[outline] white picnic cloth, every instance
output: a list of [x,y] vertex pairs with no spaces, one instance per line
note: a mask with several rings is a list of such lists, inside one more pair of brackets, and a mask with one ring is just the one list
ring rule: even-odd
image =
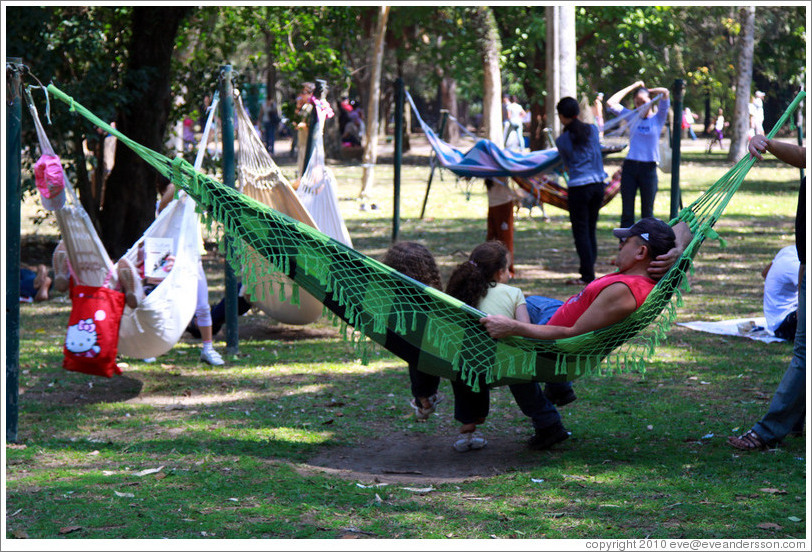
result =
[[[777,337],[770,331],[766,329],[766,317],[753,317],[732,319],[713,322],[707,321],[698,321],[679,323],[677,325],[686,327],[697,331],[701,331],[714,334],[739,336],[768,343],[786,341]],[[751,321],[755,329],[745,332],[740,331],[739,324],[750,323]]]

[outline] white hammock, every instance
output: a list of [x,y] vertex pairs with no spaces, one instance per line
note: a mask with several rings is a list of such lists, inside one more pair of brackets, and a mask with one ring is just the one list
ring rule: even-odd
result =
[[[267,151],[249,117],[239,94],[235,93],[236,126],[239,148],[237,152],[238,166],[238,189],[246,195],[274,209],[313,227],[320,229],[308,211],[302,204],[291,186]],[[243,271],[249,271],[255,276],[256,284],[244,290],[245,297],[270,317],[280,322],[295,325],[305,325],[316,321],[323,312],[323,304],[304,290],[298,290],[298,304],[294,304],[292,291],[295,285],[292,280],[272,268],[264,257],[254,252],[243,267]]]
[[325,234],[351,247],[352,243],[343,218],[340,213],[336,189],[336,180],[334,174],[325,164],[325,155],[323,137],[324,124],[326,119],[326,113],[317,102],[315,106],[317,114],[317,125],[313,132],[315,133],[313,150],[296,192],[304,207],[308,210],[315,221],[319,230]]
[[[118,349],[120,355],[138,358],[157,357],[167,352],[178,342],[194,313],[197,300],[197,286],[189,283],[197,282],[200,257],[200,224],[194,201],[182,191],[162,212],[124,256],[135,265],[137,259],[138,247],[146,237],[170,237],[173,241],[175,256],[174,266],[165,279],[133,309],[125,307],[120,326]],[[117,276],[114,264],[107,253],[87,213],[80,203],[70,182],[65,176],[65,188],[71,201],[54,211],[70,263],[71,272],[77,284],[93,286],[117,286]],[[55,154],[42,126],[34,103],[27,93],[28,106],[35,124],[42,153]],[[204,149],[213,118],[215,102],[213,101],[202,144]],[[197,167],[202,158],[199,153]]]

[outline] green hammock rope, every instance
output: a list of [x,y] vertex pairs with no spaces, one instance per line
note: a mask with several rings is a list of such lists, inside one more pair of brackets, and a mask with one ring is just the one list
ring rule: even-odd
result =
[[[116,137],[195,200],[210,226],[213,220],[221,224],[224,235],[236,237],[226,259],[238,270],[242,262],[255,251],[264,256],[275,270],[283,273],[319,300],[350,327],[364,361],[366,353],[362,335],[387,348],[422,371],[464,381],[476,391],[481,385],[494,386],[523,381],[568,381],[585,374],[603,374],[645,370],[645,364],[674,321],[683,293],[688,291],[687,272],[693,270],[693,258],[706,238],[720,239],[713,227],[755,161],[748,153],[702,196],[681,211],[671,223],[687,222],[694,237],[678,261],[658,283],[640,308],[620,323],[578,336],[559,340],[537,340],[515,337],[496,340],[490,337],[478,321],[485,314],[437,290],[424,285],[359,252],[199,172],[180,157],[173,160],[136,143],[108,125],[51,84],[47,90],[85,118]],[[800,93],[767,136],[772,137],[796,108],[806,93]],[[248,286],[263,275],[250,272],[243,274]]]

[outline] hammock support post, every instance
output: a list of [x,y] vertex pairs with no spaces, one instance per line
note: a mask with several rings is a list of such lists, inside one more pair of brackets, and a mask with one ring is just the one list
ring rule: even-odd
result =
[[6,168],[6,237],[7,262],[6,270],[6,442],[17,443],[19,383],[19,349],[20,315],[19,300],[20,280],[21,176],[21,126],[22,110],[21,75],[24,68],[21,58],[8,58],[6,68],[9,79],[8,100],[6,110],[7,163]]
[[679,170],[681,159],[681,119],[683,108],[683,95],[685,88],[685,80],[681,79],[675,79],[672,90],[674,120],[671,143],[672,150],[670,219],[676,218],[679,212],[681,203],[681,191],[679,185]]
[[401,172],[402,162],[403,138],[404,127],[403,122],[405,96],[403,79],[399,78],[395,82],[395,134],[394,155],[393,210],[392,243],[397,242],[399,231],[400,205]]
[[[437,164],[437,156],[433,149],[432,149],[430,165],[430,173],[420,215],[421,221],[424,217],[425,211],[433,177]],[[438,134],[441,138],[443,136],[449,113],[447,109],[441,109],[441,119]]]
[[[803,141],[804,137],[803,130],[803,116],[804,110],[799,108],[797,112],[797,121],[796,125],[798,130],[797,137],[797,142],[799,146],[803,146]],[[800,170],[800,179],[803,181],[805,177],[805,171],[802,167]]]
[[[223,169],[223,183],[230,188],[235,188],[235,155],[234,151],[233,98],[232,68],[229,63],[221,67],[221,114],[223,153],[222,163]],[[237,355],[239,346],[238,325],[238,287],[236,275],[231,263],[225,262],[225,313],[226,335],[226,354]],[[232,237],[226,234],[224,238],[226,258],[230,257],[233,248]]]

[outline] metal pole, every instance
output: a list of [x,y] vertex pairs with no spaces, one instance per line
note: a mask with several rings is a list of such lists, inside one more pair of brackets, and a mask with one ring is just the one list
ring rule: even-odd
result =
[[[804,115],[804,110],[801,104],[798,109],[796,116],[798,131],[797,137],[797,141],[799,146],[803,146],[804,134],[803,135]],[[805,177],[805,172],[802,167],[800,170],[800,177],[802,181]]]
[[683,110],[683,95],[685,87],[685,80],[681,79],[675,79],[673,86],[673,108],[674,118],[671,141],[672,151],[671,184],[671,194],[670,219],[676,218],[679,212],[681,203],[681,192],[679,183],[681,152],[681,125]]
[[6,67],[8,83],[6,117],[7,162],[6,169],[6,241],[5,246],[7,254],[6,275],[6,383],[6,442],[17,442],[18,423],[20,311],[19,306],[20,278],[21,181],[21,125],[22,111],[21,84],[22,58],[8,58]]
[[[235,188],[234,120],[232,67],[229,63],[221,67],[220,81],[221,111],[223,154],[222,162],[223,172],[223,183],[227,186]],[[226,235],[224,239],[226,259],[225,268],[225,314],[226,336],[226,353],[230,355],[237,355],[239,346],[238,327],[238,284],[236,274],[228,259],[232,258],[232,236]]]
[[[424,218],[425,211],[433,177],[437,163],[437,156],[433,149],[430,160],[430,173],[420,215],[420,219]],[[442,138],[448,118],[449,112],[447,109],[441,109],[441,119],[438,136]]]
[[404,125],[403,126],[405,93],[404,83],[402,79],[398,78],[395,82],[395,126],[394,169],[394,187],[393,210],[392,241],[393,243],[397,241],[399,232],[400,202],[401,173]]
[[[310,159],[313,151],[316,133],[314,132],[318,124],[318,115],[317,110],[314,105],[308,126],[308,131],[306,147],[302,171],[306,171]],[[327,91],[327,85],[325,80],[316,79],[315,84],[314,96],[322,100],[326,99]]]

